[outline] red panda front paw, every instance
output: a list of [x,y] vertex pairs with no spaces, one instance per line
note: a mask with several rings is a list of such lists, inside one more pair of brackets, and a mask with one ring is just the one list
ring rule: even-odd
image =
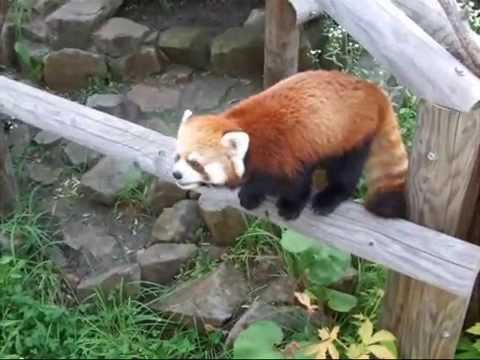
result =
[[299,204],[288,200],[284,198],[279,198],[277,202],[278,214],[280,216],[286,220],[293,220],[299,217],[300,214],[303,208],[302,204]]
[[259,194],[254,194],[240,191],[239,194],[240,205],[244,208],[248,210],[252,210],[260,206],[261,204],[265,199],[265,195]]

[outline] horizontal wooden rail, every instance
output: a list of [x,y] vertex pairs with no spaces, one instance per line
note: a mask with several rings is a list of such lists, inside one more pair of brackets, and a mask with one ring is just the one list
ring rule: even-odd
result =
[[480,100],[480,81],[471,71],[431,37],[417,24],[389,0],[289,0],[296,13],[297,23],[301,23],[319,15],[324,12],[328,14],[343,27],[366,49],[405,86],[414,92],[419,97],[439,105],[460,111],[467,112],[477,106]]
[[[360,205],[350,202],[341,205],[332,215],[325,217],[314,215],[308,208],[297,221],[286,223],[277,216],[273,202],[267,201],[265,205],[250,213],[263,217],[267,211],[271,219],[278,224],[292,228],[325,244],[333,246],[435,286],[468,299],[480,266],[480,247],[462,241],[455,238],[406,221],[381,219],[370,214]],[[137,125],[10,79],[0,76],[0,111],[10,115],[33,126],[58,134],[65,138],[105,154],[132,160],[143,170],[167,181],[173,181],[170,175],[174,152],[175,139]],[[202,189],[201,203],[210,208],[235,207],[241,209],[235,192],[226,190]]]

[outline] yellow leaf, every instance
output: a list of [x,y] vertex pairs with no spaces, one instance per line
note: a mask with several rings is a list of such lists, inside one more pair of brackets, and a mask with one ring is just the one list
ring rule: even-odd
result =
[[367,359],[369,358],[368,354],[364,353],[366,352],[366,348],[361,344],[351,344],[348,349],[346,354],[349,359]]
[[376,358],[383,359],[395,359],[396,357],[390,351],[386,346],[378,345],[370,345],[369,347],[368,345],[368,349]]
[[330,334],[330,338],[333,342],[333,340],[337,340],[339,331],[339,328],[340,330],[339,326],[335,326],[332,330]]
[[364,344],[369,344],[373,333],[373,325],[369,319],[366,319],[359,328],[358,333],[361,339]]
[[304,292],[303,293],[299,292],[294,292],[294,295],[298,302],[306,308],[309,313],[311,313],[318,309],[318,306],[312,304],[312,299],[309,294],[308,294]]
[[384,330],[380,330],[373,335],[368,343],[369,345],[382,342],[391,341],[395,341],[395,336],[391,333],[388,331]]
[[317,359],[326,359],[326,355],[329,343],[330,342],[321,342],[321,343],[309,346],[305,351],[306,356],[307,355],[314,355],[316,360]]
[[328,352],[330,355],[332,359],[339,359],[339,353],[336,348],[334,344],[333,343],[330,343],[329,347],[328,345]]
[[322,340],[327,340],[330,336],[329,329],[327,328],[323,328],[318,331],[319,336],[321,339]]

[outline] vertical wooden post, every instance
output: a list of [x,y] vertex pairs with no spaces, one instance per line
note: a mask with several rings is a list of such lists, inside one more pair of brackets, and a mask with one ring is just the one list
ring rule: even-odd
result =
[[3,128],[0,128],[0,216],[2,216],[15,209],[17,197],[17,188],[10,159],[6,138],[4,133]]
[[288,0],[266,0],[265,48],[264,75],[264,87],[267,88],[284,78],[296,73],[298,69],[298,57],[300,37],[300,32],[296,22],[296,14]]
[[[419,106],[417,130],[410,162],[408,191],[409,213],[410,220],[420,224],[457,237],[465,239],[470,228],[479,191],[480,112],[461,113],[440,108],[434,105],[424,103]],[[382,325],[396,334],[399,341],[402,358],[453,358],[464,321],[470,298],[461,298],[397,273],[391,273],[387,286]]]

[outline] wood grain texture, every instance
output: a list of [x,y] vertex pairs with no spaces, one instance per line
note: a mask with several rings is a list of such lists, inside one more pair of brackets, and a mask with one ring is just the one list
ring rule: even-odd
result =
[[2,128],[0,126],[0,216],[4,216],[15,209],[17,198],[17,188],[9,153],[6,138]]
[[295,13],[288,0],[266,0],[265,48],[264,77],[264,88],[267,88],[284,78],[294,74],[298,71],[298,63],[300,32],[297,26]]
[[[272,220],[278,224],[293,228],[324,243],[352,253],[363,258],[379,263],[404,274],[431,284],[463,297],[468,297],[480,265],[480,248],[449,236],[403,220],[387,220],[376,217],[367,212],[362,206],[351,202],[343,204],[335,213],[328,217],[323,217],[313,214],[308,208],[297,221],[286,223],[279,218],[272,201],[267,201],[265,205],[251,214],[263,217],[267,211]],[[135,161],[142,169],[166,181],[174,181],[170,174],[174,155],[175,139],[84,106],[0,76],[0,112],[4,112],[31,125],[59,134],[65,138],[103,153]],[[201,201],[208,207],[218,210],[229,206],[241,209],[236,192],[206,188],[201,190]]]
[[[464,238],[468,235],[479,191],[478,172],[478,158],[480,146],[480,112],[462,114],[425,103],[420,106],[418,113],[418,127],[411,156],[408,182],[409,198],[409,218],[414,222],[453,236]],[[458,297],[398,273],[392,273],[387,286],[383,321],[383,326],[395,333],[400,342],[401,354],[408,358],[451,358],[454,354],[463,324],[470,297]],[[439,237],[438,246],[442,245]]]
[[[394,74],[401,84],[415,92],[417,96],[446,107],[466,112],[470,111],[480,101],[480,81],[471,71],[431,37],[418,25],[389,0],[315,0],[319,10],[328,14],[347,30],[378,62]],[[305,0],[290,0],[298,15]],[[311,7],[314,0],[305,2]]]

